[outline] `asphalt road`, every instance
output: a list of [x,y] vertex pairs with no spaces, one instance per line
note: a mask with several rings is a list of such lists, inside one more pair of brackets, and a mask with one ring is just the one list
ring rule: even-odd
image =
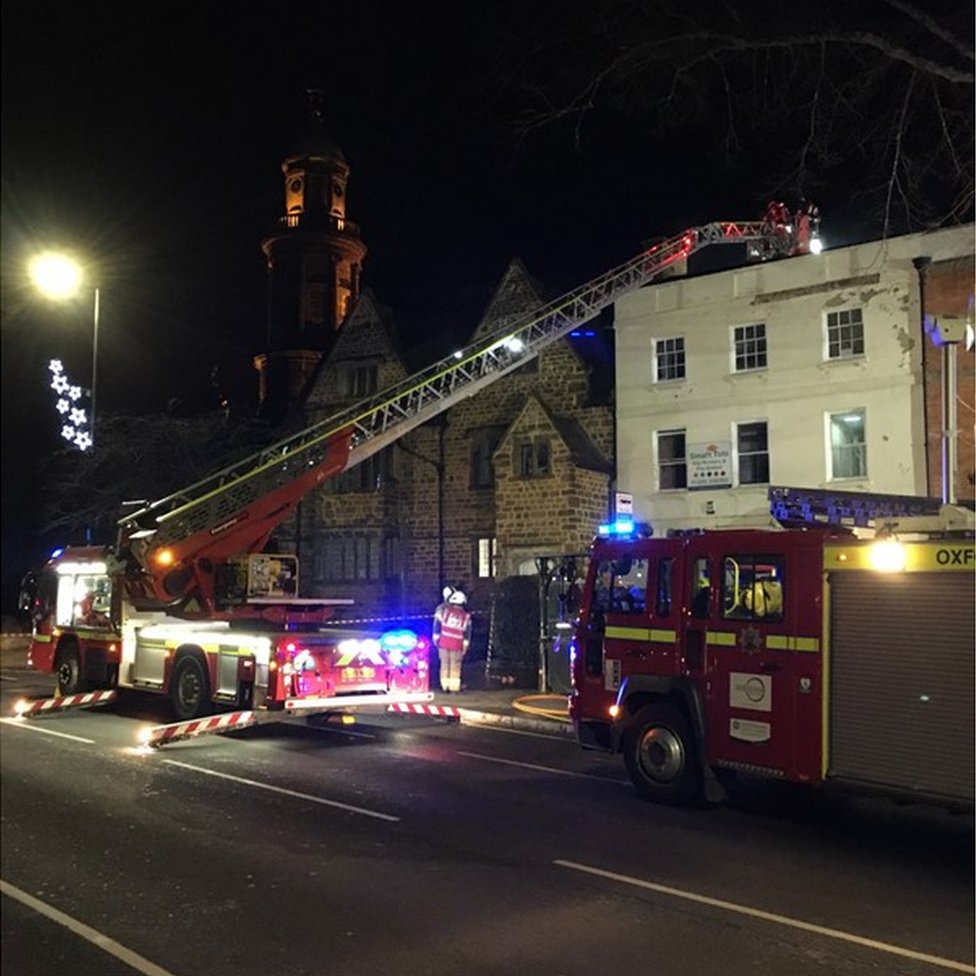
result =
[[[727,807],[673,811],[637,799],[617,758],[582,751],[564,737],[395,716],[345,729],[276,725],[182,742],[146,754],[133,746],[139,726],[161,720],[157,702],[143,699],[99,709],[0,724],[0,848],[3,976],[150,974],[160,976],[443,974],[577,976],[623,972],[677,976],[924,974],[974,971],[974,819],[925,807],[906,807],[761,785],[741,790]],[[47,693],[50,679],[18,670],[2,671],[0,705],[8,716],[15,695]]]

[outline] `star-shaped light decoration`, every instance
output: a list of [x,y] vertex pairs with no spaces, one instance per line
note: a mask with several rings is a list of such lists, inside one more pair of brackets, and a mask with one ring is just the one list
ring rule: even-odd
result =
[[66,419],[60,431],[62,437],[82,451],[90,449],[93,445],[91,422],[85,407],[77,404],[89,392],[79,385],[71,383],[65,372],[62,359],[51,359],[48,367],[52,377],[50,387],[56,393],[55,410]]

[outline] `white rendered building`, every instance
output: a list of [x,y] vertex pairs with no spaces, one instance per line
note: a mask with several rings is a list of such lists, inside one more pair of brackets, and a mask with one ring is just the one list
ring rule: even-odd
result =
[[920,267],[973,255],[973,225],[846,247],[689,278],[670,278],[626,296],[615,307],[617,490],[632,496],[634,517],[652,524],[657,535],[678,528],[766,524],[769,520],[769,484],[905,495],[927,495],[923,343],[928,342],[923,320]]

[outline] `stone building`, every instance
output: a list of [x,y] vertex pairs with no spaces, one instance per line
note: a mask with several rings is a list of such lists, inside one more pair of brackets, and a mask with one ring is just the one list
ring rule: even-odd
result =
[[[538,557],[584,552],[608,510],[614,434],[606,349],[603,377],[581,349],[602,349],[592,330],[586,337],[560,339],[527,364],[458,403],[302,499],[296,518],[279,531],[276,544],[299,552],[302,596],[352,598],[347,620],[378,625],[398,620],[426,630],[444,584],[463,586],[476,620],[471,659],[488,658],[496,590],[506,578],[521,577],[525,583],[511,599],[524,601],[523,659],[538,653]],[[360,288],[360,266],[366,251],[357,227],[345,217],[345,194],[349,168],[340,149],[329,138],[315,114],[311,134],[283,163],[286,212],[263,243],[270,284],[268,352],[256,359],[263,413],[280,423],[311,425],[399,382],[428,363],[409,363],[391,314],[368,288]],[[517,257],[505,271],[466,346],[525,317],[548,299]],[[536,663],[522,660],[519,682],[534,682]],[[499,667],[519,671],[518,663],[510,660]]]

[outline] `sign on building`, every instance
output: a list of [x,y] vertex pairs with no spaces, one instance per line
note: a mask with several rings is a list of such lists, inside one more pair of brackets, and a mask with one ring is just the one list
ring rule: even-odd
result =
[[615,516],[633,516],[633,496],[631,493],[615,492]]
[[698,489],[721,488],[732,487],[732,458],[730,441],[717,441],[708,443],[687,445],[688,489]]

